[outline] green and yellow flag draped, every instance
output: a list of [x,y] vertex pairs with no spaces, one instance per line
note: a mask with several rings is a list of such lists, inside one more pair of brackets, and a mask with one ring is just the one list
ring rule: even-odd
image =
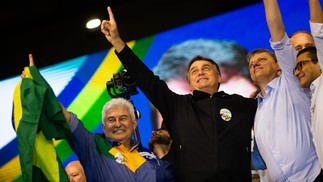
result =
[[71,136],[70,130],[67,124],[59,102],[51,87],[41,75],[35,66],[25,67],[26,77],[21,80],[17,85],[14,92],[13,101],[13,125],[17,134],[18,148],[23,180],[27,182],[34,181],[53,181],[57,182],[64,181],[69,181],[64,168],[56,152],[54,140],[65,139]]

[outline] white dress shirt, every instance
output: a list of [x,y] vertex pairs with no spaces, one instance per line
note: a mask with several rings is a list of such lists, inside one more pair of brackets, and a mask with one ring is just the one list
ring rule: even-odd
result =
[[[313,81],[310,88],[311,88],[312,97],[311,98],[311,115],[312,127],[313,139],[315,146],[316,151],[320,162],[321,168],[323,168],[323,82],[322,75]],[[323,69],[323,24],[315,23],[310,22],[311,32],[313,36],[317,50],[318,59],[320,65],[322,71]]]
[[269,181],[314,181],[320,172],[320,167],[312,139],[310,116],[310,101],[309,92],[305,92],[301,88],[297,79],[293,74],[293,70],[295,66],[296,58],[296,52],[291,43],[286,33],[284,37],[280,42],[270,43],[274,50],[280,67],[282,71],[281,75],[270,82],[265,88],[266,96],[258,95],[258,107],[255,119],[254,131],[259,150],[266,164]]

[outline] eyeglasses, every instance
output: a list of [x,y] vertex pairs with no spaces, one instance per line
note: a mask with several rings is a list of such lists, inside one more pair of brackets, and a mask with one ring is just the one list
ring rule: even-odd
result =
[[294,73],[297,71],[295,70],[301,71],[304,65],[305,64],[309,62],[312,62],[312,60],[302,60],[300,61],[296,64],[296,65],[294,69]]

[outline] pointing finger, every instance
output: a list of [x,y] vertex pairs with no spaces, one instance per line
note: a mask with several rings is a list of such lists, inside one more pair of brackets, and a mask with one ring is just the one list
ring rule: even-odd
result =
[[115,21],[113,13],[111,8],[110,7],[109,5],[107,9],[108,11],[110,21]]
[[32,54],[29,54],[29,66],[34,66],[34,60]]

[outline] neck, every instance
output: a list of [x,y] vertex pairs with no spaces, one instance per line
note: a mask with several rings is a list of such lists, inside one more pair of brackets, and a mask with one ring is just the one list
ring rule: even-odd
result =
[[129,151],[131,148],[131,146],[129,145],[125,145],[123,144],[125,148]]
[[155,144],[154,149],[154,151],[159,158],[161,158],[165,156],[168,152],[170,148],[170,145],[160,144]]
[[218,90],[210,89],[204,89],[199,91],[202,91],[211,95],[216,94],[214,93],[218,92]]
[[131,148],[131,141],[122,141],[124,142],[119,142],[129,151]]
[[262,96],[265,97],[266,95],[266,91],[265,90],[261,88],[260,91]]
[[271,80],[272,81],[271,79],[270,81],[267,81],[255,83],[259,88],[262,96],[265,97],[266,95],[265,88],[268,84],[268,82],[269,84]]

